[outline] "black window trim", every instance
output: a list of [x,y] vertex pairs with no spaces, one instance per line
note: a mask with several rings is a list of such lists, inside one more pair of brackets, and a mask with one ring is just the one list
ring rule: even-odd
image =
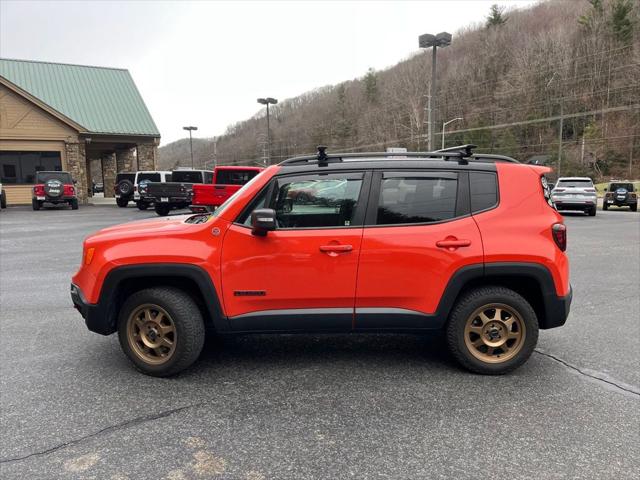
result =
[[[468,171],[454,170],[442,170],[398,169],[397,171],[377,170],[373,171],[364,228],[380,228],[403,227],[436,225],[454,221],[471,216],[469,186],[469,178]],[[455,216],[449,219],[430,222],[424,222],[389,224],[377,224],[377,213],[380,194],[380,189],[383,179],[387,174],[394,175],[385,178],[404,178],[408,176],[427,178],[440,178],[457,179],[458,186],[457,190],[456,201]]]
[[372,171],[363,169],[348,170],[326,170],[320,171],[290,172],[283,174],[277,174],[250,200],[234,221],[233,224],[244,228],[251,229],[251,227],[240,222],[240,218],[244,217],[252,207],[255,200],[267,190],[266,195],[270,197],[270,205],[274,200],[279,189],[275,187],[280,179],[292,177],[305,177],[318,175],[322,176],[360,174],[362,175],[362,185],[354,214],[354,220],[352,224],[347,226],[312,227],[290,228],[276,228],[276,231],[297,231],[320,230],[346,229],[363,228],[369,201],[372,175]]

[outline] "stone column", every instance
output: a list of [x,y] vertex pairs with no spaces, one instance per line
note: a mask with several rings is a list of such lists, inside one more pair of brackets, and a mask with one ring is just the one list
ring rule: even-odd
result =
[[87,204],[88,197],[87,194],[87,177],[86,154],[85,145],[84,141],[72,141],[65,142],[65,157],[68,171],[71,173],[72,177],[76,182],[76,189],[79,203],[83,204]]
[[114,195],[114,190],[116,175],[116,153],[112,153],[102,156],[102,162],[104,185],[104,198],[113,198],[115,194]]
[[117,172],[135,172],[136,170],[134,149],[130,147],[129,149],[121,150],[116,151],[116,156]]
[[138,170],[142,171],[145,170],[156,170],[157,149],[157,145],[153,144],[137,144],[137,158]]

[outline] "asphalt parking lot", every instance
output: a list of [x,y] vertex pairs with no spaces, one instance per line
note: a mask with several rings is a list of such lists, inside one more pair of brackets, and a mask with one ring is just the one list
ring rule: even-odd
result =
[[82,237],[100,227],[155,215],[153,211],[104,207],[34,212],[25,207],[8,208],[0,213],[0,367],[1,395],[0,476],[4,479],[198,479],[295,479],[390,478],[398,479],[477,478],[637,478],[640,462],[640,214],[623,211],[598,212],[596,218],[566,214],[574,300],[568,323],[563,328],[541,332],[538,350],[524,367],[505,377],[483,377],[460,370],[447,355],[440,338],[399,335],[261,336],[233,338],[211,343],[199,362],[186,372],[172,379],[157,379],[138,374],[121,353],[116,336],[104,337],[88,332],[69,301],[69,280],[80,262]]

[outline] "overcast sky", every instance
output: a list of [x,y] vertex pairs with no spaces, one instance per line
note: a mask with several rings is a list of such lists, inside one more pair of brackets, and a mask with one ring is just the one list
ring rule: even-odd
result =
[[424,33],[453,32],[472,23],[484,20],[492,3],[523,8],[535,0],[510,1],[488,0],[401,2],[337,2],[301,2],[115,1],[32,1],[0,0],[0,57],[126,68],[130,71],[162,135],[162,145],[183,137],[182,125],[198,125],[197,136],[208,137],[222,134],[228,125],[247,118],[260,110],[255,98],[269,96],[284,100],[314,88],[362,76],[368,68],[383,69],[416,52],[418,35]]

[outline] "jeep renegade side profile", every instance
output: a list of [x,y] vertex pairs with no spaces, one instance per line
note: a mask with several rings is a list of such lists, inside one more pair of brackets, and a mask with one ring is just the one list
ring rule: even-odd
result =
[[105,228],[84,241],[82,265],[71,281],[71,298],[91,331],[106,335],[117,332],[124,352],[141,372],[156,376],[169,376],[191,365],[202,351],[206,329],[218,334],[304,332],[420,332],[443,329],[452,354],[466,369],[483,374],[502,374],[517,368],[531,356],[540,330],[564,325],[572,298],[566,249],[566,230],[561,216],[550,204],[550,194],[544,175],[550,168],[520,164],[508,157],[472,153],[470,145],[436,152],[391,154],[327,154],[322,147],[317,156],[297,157],[265,169],[213,213],[154,219]]

